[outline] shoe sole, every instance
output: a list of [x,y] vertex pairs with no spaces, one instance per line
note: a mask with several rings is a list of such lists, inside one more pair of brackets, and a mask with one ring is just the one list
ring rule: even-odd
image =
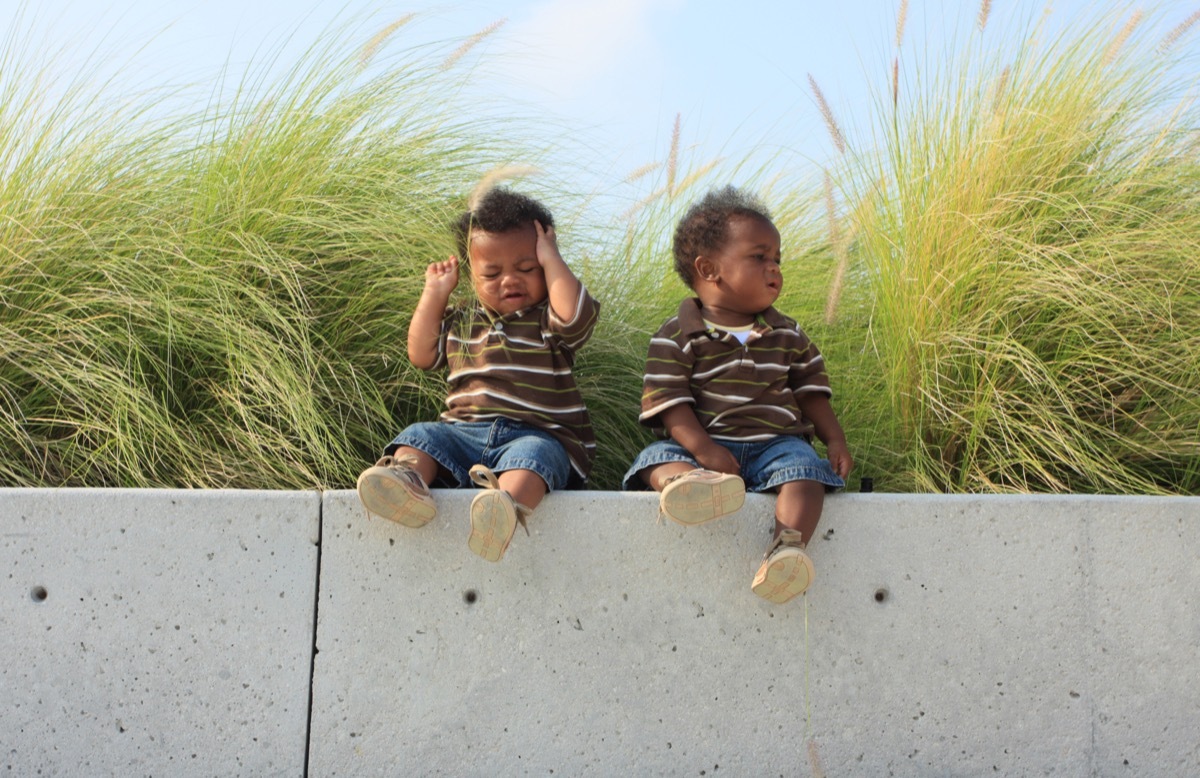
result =
[[471,530],[468,540],[468,546],[471,551],[487,561],[496,562],[502,558],[514,534],[517,523],[517,515],[513,503],[506,493],[498,491],[484,491],[472,501],[470,510]]
[[752,590],[756,595],[773,603],[782,604],[805,592],[814,578],[814,571],[811,560],[805,555],[793,555],[789,554],[774,560],[767,561],[760,568],[752,584]]
[[726,516],[740,510],[745,501],[745,488],[743,480],[739,476],[724,474],[718,481],[700,482],[682,480],[671,483],[662,491],[661,502],[663,513],[676,522],[688,526],[700,524]]
[[370,468],[361,474],[357,482],[357,490],[361,501],[368,511],[373,514],[410,528],[421,528],[436,516],[436,507],[414,497],[400,478],[384,468]]

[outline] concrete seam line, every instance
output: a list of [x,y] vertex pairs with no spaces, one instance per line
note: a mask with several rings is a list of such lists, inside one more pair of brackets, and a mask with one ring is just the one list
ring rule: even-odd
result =
[[318,492],[317,514],[318,528],[317,526],[316,556],[313,609],[312,632],[308,686],[308,705],[305,732],[305,747],[303,775],[308,778],[312,744],[312,725],[315,690],[315,666],[317,651],[317,633],[319,618],[320,586],[323,539],[323,515],[325,492]]

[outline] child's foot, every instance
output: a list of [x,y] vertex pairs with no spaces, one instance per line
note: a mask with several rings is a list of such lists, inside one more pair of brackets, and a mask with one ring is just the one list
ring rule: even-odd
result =
[[660,495],[660,511],[672,519],[683,525],[696,525],[734,513],[743,506],[745,495],[744,480],[738,476],[701,469],[696,469],[668,479]]
[[783,603],[804,592],[815,577],[812,561],[805,552],[800,533],[795,530],[785,529],[767,552],[752,584],[752,590],[759,596],[774,603]]
[[500,489],[498,480],[491,470],[482,465],[474,465],[469,472],[473,481],[485,489],[472,500],[470,509],[471,531],[468,540],[469,549],[487,561],[496,562],[502,558],[512,540],[518,521],[524,526],[524,519],[531,512],[528,508],[515,502],[508,493]]
[[417,459],[410,455],[396,458],[389,455],[383,457],[373,466],[365,470],[358,479],[357,488],[360,499],[369,512],[411,528],[419,528],[428,523],[436,514],[436,507],[428,488],[415,469]]

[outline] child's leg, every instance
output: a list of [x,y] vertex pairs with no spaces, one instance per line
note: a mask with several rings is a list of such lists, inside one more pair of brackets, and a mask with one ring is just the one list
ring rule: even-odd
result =
[[496,430],[491,450],[485,453],[484,462],[471,467],[471,479],[484,490],[471,501],[471,532],[467,540],[469,549],[486,560],[495,562],[502,558],[512,538],[518,523],[524,525],[526,519],[541,502],[551,488],[566,486],[570,476],[570,461],[563,446],[548,434],[509,424]]
[[665,486],[667,481],[696,469],[695,465],[689,462],[673,461],[642,469],[637,476],[647,485],[656,491],[661,492]]
[[[483,489],[472,501],[470,508],[470,519],[471,529],[467,543],[470,550],[487,561],[496,562],[503,557],[512,539],[518,522],[524,525],[524,520],[533,511],[531,506],[518,502],[513,492],[535,500],[536,505],[545,494],[546,486],[540,476],[527,470],[517,469],[502,472],[499,477],[485,465],[479,464],[472,467],[470,473],[472,480]],[[530,481],[535,481],[541,484],[540,488]]]
[[509,494],[515,502],[527,508],[531,511],[537,507],[546,495],[548,488],[545,481],[536,473],[530,470],[520,469],[503,471],[498,477],[500,488]]
[[361,501],[368,512],[412,528],[422,527],[436,516],[436,507],[428,487],[438,469],[438,463],[427,453],[411,447],[399,447],[390,455],[386,455],[375,464],[362,472],[357,481],[357,490]]
[[816,481],[805,480],[786,482],[779,487],[776,501],[775,516],[774,539],[778,539],[783,530],[791,529],[800,533],[801,543],[806,546],[814,535],[821,516],[826,488],[824,484]]
[[391,454],[395,460],[404,457],[413,457],[416,461],[413,468],[422,479],[427,486],[433,483],[438,474],[439,464],[428,454],[418,449],[406,446],[400,446]]
[[815,576],[812,562],[804,550],[816,531],[824,501],[825,485],[814,480],[786,481],[778,487],[775,511],[775,523],[773,539],[752,583],[752,590],[761,597],[775,603],[783,603],[806,591]]

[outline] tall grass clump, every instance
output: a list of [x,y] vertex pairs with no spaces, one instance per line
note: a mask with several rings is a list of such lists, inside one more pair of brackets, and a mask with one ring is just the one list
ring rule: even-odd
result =
[[407,17],[371,38],[348,26],[325,36],[281,76],[268,66],[219,78],[201,109],[161,109],[160,93],[117,98],[81,74],[48,91],[54,63],[39,60],[10,38],[0,59],[0,478],[5,485],[151,486],[301,488],[346,486],[404,422],[435,415],[443,394],[439,379],[413,370],[405,357],[405,332],[429,261],[453,252],[447,227],[482,171],[516,154],[488,122],[472,122],[454,98],[464,85],[463,47],[428,45],[389,54],[386,39],[398,34]]
[[860,297],[865,336],[881,380],[871,422],[886,431],[893,466],[884,483],[895,490],[1199,493],[1200,479],[1200,126],[1194,104],[1195,64],[1179,41],[1163,42],[1140,15],[1076,22],[1056,37],[1040,22],[1010,41],[991,41],[986,2],[970,45],[944,63],[898,61],[895,79],[878,99],[869,137],[851,146],[837,176],[852,234],[850,273],[870,290]]

